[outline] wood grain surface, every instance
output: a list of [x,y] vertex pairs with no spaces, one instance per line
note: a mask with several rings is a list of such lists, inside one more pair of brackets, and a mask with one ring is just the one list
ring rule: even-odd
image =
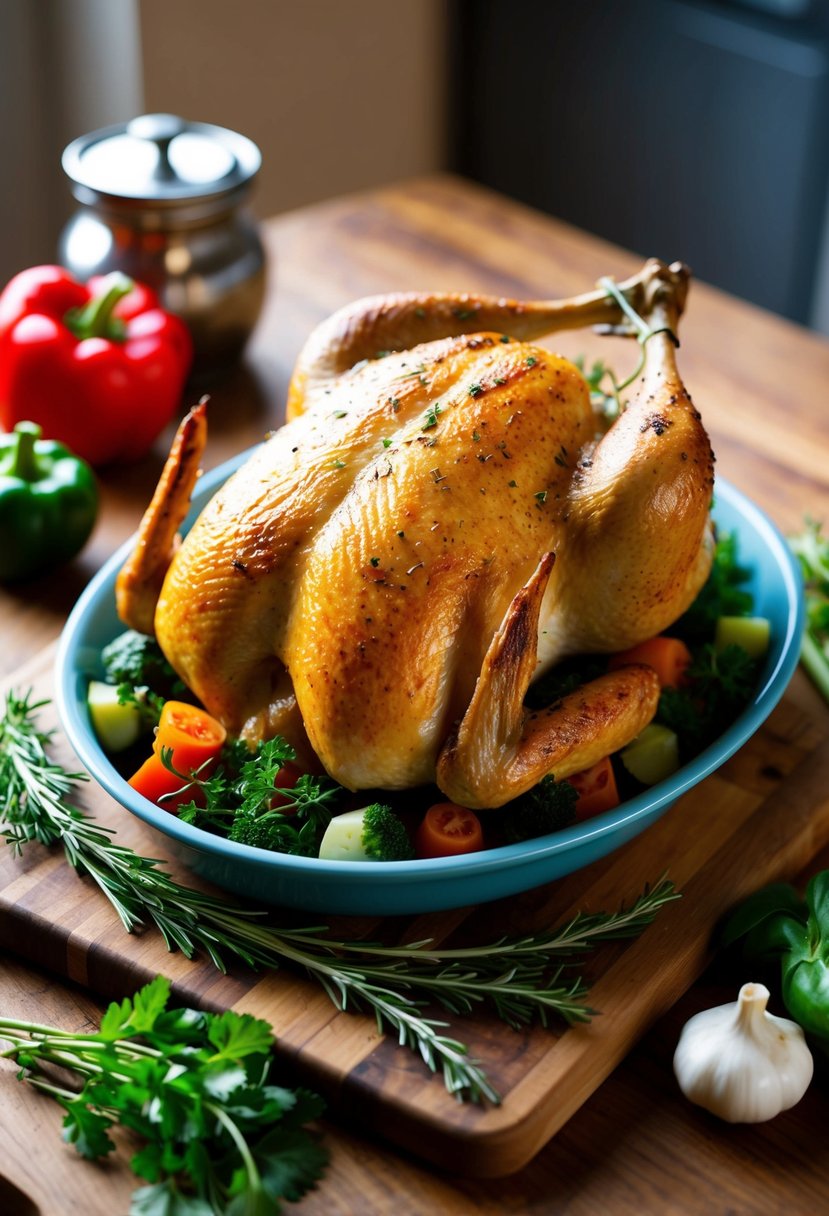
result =
[[[676,1097],[669,1058],[683,1017],[713,1001],[709,984],[696,985],[528,1166],[505,1180],[460,1182],[453,1159],[444,1173],[425,1170],[404,1155],[388,1153],[341,1123],[326,1126],[335,1154],[330,1179],[300,1206],[310,1212],[650,1212],[814,1212],[829,1207],[824,1099],[817,1086],[795,1110],[760,1128],[723,1128]],[[642,260],[462,182],[433,178],[321,205],[274,221],[266,231],[272,271],[267,307],[244,366],[212,387],[209,468],[257,439],[280,420],[290,367],[309,328],[325,313],[358,295],[389,289],[484,289],[527,298],[581,291],[603,273],[625,276]],[[829,372],[829,347],[815,336],[696,283],[682,328],[681,370],[712,434],[720,471],[762,505],[784,529],[798,527],[804,513],[829,518],[826,426],[820,400]],[[163,459],[163,443],[151,457],[127,470],[111,470],[102,475],[103,514],[89,547],[72,566],[52,577],[0,594],[0,668],[8,673],[54,638],[80,589],[109,553],[135,526]],[[124,1211],[131,1180],[116,1169],[94,1171],[71,1157],[57,1140],[55,1112],[38,1096],[13,1086],[0,1103],[0,1173],[22,1188],[43,1213]],[[819,765],[827,711],[799,674],[771,726],[788,761],[805,749],[786,780],[766,789],[765,803],[773,811],[780,795],[794,812]],[[0,977],[3,1008],[76,1026],[90,1015],[91,1003],[77,988],[53,985],[39,969],[7,962]],[[755,868],[757,851],[773,861],[787,834],[752,833],[753,850],[720,875],[726,900],[764,879]],[[631,353],[624,344],[577,334],[554,343],[564,353],[604,354],[622,371]],[[760,757],[748,751],[733,758],[725,784],[738,789]],[[731,999],[744,976],[714,976],[718,999]],[[365,1120],[392,1135],[376,1109],[367,1108]],[[391,1050],[383,1072],[395,1080],[400,1069]]]
[[[505,932],[521,934],[568,921],[577,911],[615,910],[667,871],[682,894],[638,940],[603,946],[588,965],[595,979],[589,1001],[602,1015],[585,1026],[511,1031],[485,1012],[473,1012],[457,1023],[449,1016],[449,1035],[463,1039],[503,1099],[501,1106],[457,1103],[410,1052],[378,1033],[372,1017],[339,1013],[318,985],[293,969],[257,974],[240,968],[222,976],[208,960],[192,962],[167,952],[158,933],[126,934],[105,898],[71,871],[57,851],[19,859],[0,853],[0,946],[106,997],[121,997],[163,972],[173,981],[175,999],[185,1005],[250,1012],[274,1025],[282,1069],[323,1095],[331,1108],[366,1126],[381,1126],[385,1137],[416,1155],[464,1175],[498,1177],[522,1168],[603,1081],[645,1031],[698,977],[709,958],[712,935],[723,914],[758,885],[781,878],[792,879],[829,837],[829,747],[822,733],[786,701],[731,762],[683,797],[655,825],[613,855],[565,879],[495,904],[380,923],[342,916],[334,922],[335,932],[347,938],[433,939],[450,944],[496,940]],[[166,860],[185,882],[200,885],[174,865],[164,837],[133,818],[93,781],[81,793],[83,808],[137,852]],[[53,696],[53,650],[27,673],[37,700]],[[53,752],[69,768],[76,762],[55,721],[43,720],[54,731]]]

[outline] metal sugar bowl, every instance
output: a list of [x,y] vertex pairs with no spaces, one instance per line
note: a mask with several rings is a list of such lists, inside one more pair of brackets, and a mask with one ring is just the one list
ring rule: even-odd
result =
[[188,324],[194,341],[196,374],[215,371],[237,359],[260,313],[265,287],[265,254],[255,221],[242,207],[262,161],[258,147],[246,137],[215,125],[189,122],[168,114],[152,114],[84,135],[67,146],[61,159],[75,197],[81,205],[61,234],[58,255],[62,264],[81,280],[118,269],[155,289],[165,309],[179,315]]

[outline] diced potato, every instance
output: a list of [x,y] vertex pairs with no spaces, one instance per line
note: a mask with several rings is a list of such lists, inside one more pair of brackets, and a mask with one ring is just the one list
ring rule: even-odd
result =
[[143,731],[143,720],[139,709],[133,704],[119,704],[117,686],[94,680],[90,682],[88,693],[88,707],[93,727],[100,742],[106,751],[114,753],[124,750],[138,740]]
[[672,775],[679,767],[678,737],[675,732],[660,724],[651,723],[638,736],[619,753],[622,764],[630,774],[644,785],[652,786]]
[[327,827],[320,843],[319,858],[326,860],[355,860],[360,861],[368,859],[362,843],[363,819],[366,808],[359,808],[333,817]]
[[732,644],[741,647],[751,658],[760,659],[767,653],[770,637],[770,622],[764,617],[734,617],[724,616],[717,620],[715,634],[715,650],[720,651]]

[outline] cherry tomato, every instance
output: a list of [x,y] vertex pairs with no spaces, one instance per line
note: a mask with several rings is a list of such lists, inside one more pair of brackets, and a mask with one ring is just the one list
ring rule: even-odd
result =
[[472,811],[447,801],[430,807],[417,830],[415,841],[417,857],[425,859],[465,854],[483,849],[483,834],[480,820]]
[[612,764],[609,757],[605,757],[588,769],[572,775],[566,780],[577,789],[578,797],[576,812],[578,819],[583,819],[611,809],[619,805],[620,800]]
[[226,732],[223,725],[201,708],[182,702],[168,701],[164,704],[152,750],[160,757],[162,748],[172,748],[173,754],[172,761],[175,768],[180,772],[187,774],[199,769],[207,761],[217,758],[226,739]]

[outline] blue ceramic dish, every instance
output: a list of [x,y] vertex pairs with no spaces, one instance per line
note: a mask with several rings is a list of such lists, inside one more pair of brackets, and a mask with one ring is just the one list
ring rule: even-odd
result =
[[[88,679],[101,676],[100,650],[121,630],[114,604],[114,579],[132,545],[126,544],[99,572],[80,598],[65,627],[57,657],[57,703],[66,735],[86,769],[123,807],[160,832],[184,863],[217,886],[262,903],[330,914],[391,915],[428,912],[498,899],[557,879],[599,859],[631,839],[660,817],[679,797],[725,762],[758,728],[782,696],[798,661],[804,609],[800,573],[779,531],[760,510],[732,486],[718,480],[714,515],[721,530],[737,533],[741,563],[750,567],[757,614],[770,618],[772,642],[755,698],[728,730],[694,760],[667,780],[612,810],[551,835],[458,858],[390,863],[322,861],[269,852],[234,843],[182,822],[137,794],[121,777],[99,745],[90,724],[86,704]],[[185,530],[219,486],[247,456],[243,454],[201,479]]]

